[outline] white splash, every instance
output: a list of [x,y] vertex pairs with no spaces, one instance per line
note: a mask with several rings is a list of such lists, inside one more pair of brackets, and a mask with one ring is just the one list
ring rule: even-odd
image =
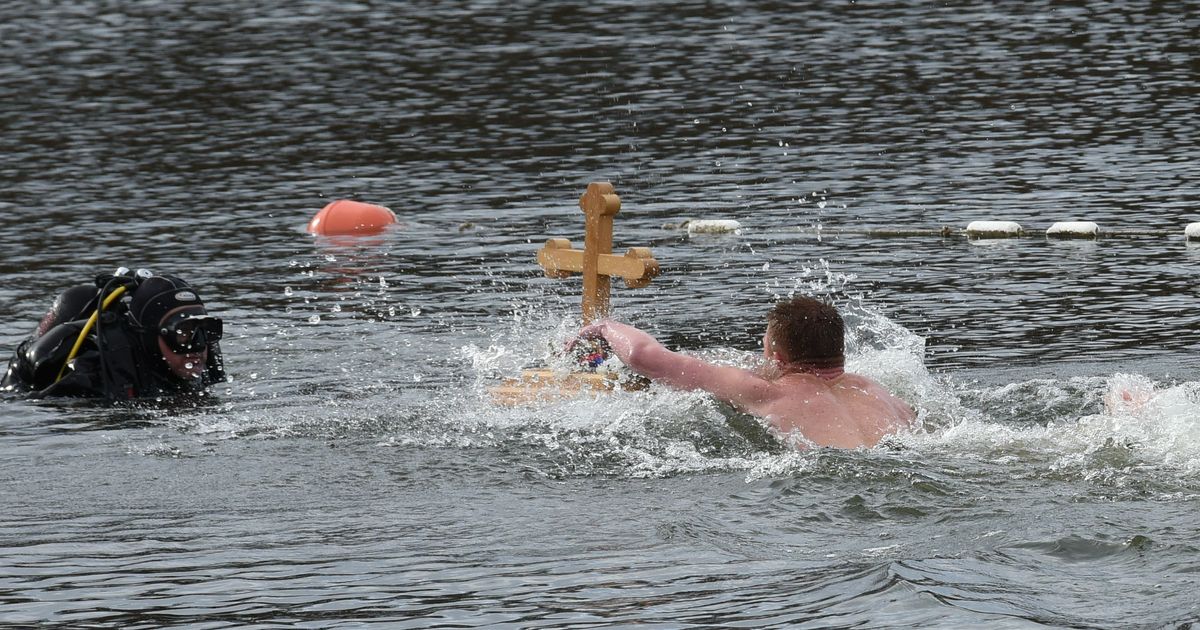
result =
[[1200,382],[1161,385],[1144,376],[1119,373],[1107,377],[1048,379],[1009,384],[976,392],[955,392],[944,386],[939,394],[950,399],[966,393],[972,394],[985,409],[974,408],[961,400],[941,406],[935,429],[898,436],[897,442],[916,450],[1021,464],[1027,469],[1088,479],[1135,472],[1166,471],[1169,476],[1193,477],[1200,474]]

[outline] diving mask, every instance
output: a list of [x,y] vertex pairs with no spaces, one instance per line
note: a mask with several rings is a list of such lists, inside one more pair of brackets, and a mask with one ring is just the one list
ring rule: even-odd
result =
[[222,338],[223,332],[223,322],[219,317],[203,314],[180,313],[173,316],[161,325],[159,332],[160,337],[171,351],[180,354],[198,353]]

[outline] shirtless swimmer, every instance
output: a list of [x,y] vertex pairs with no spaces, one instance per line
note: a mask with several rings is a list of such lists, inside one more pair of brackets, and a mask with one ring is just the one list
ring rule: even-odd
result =
[[806,440],[818,446],[853,448],[874,446],[886,435],[911,427],[915,417],[911,407],[869,377],[844,372],[844,322],[834,306],[803,296],[776,304],[769,314],[767,330],[763,337],[764,357],[778,364],[780,374],[768,377],[742,368],[715,365],[697,358],[670,351],[644,331],[606,319],[581,329],[580,339],[604,338],[621,361],[635,372],[676,389],[703,390],[765,420],[779,435],[798,433]]

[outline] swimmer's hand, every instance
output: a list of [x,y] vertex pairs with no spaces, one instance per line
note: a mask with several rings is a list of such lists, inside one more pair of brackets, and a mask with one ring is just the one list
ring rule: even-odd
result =
[[580,330],[579,337],[589,339],[599,338],[603,337],[606,329],[611,320],[603,319],[594,322],[586,326]]
[[589,370],[594,370],[606,361],[612,354],[612,350],[603,333],[606,321],[600,321],[584,327],[577,336],[566,344],[565,350],[580,367]]
[[604,340],[604,329],[609,320],[599,320],[582,328],[575,338],[568,341],[564,349],[567,353],[572,352],[577,345],[583,342],[599,339]]

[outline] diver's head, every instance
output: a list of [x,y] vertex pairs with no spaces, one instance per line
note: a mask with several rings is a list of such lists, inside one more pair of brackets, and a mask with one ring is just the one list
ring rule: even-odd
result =
[[157,346],[170,372],[182,380],[193,380],[199,378],[205,372],[210,344],[219,340],[222,334],[222,323],[220,319],[206,314],[202,307],[190,306],[182,306],[168,312],[161,320],[157,340]]
[[208,315],[198,295],[184,280],[172,276],[153,276],[142,281],[135,292],[129,306],[130,315],[141,330],[143,347],[150,353],[156,352],[162,357],[169,372],[181,380],[187,381],[197,379],[204,373],[210,349],[222,337],[222,322],[219,318]]

